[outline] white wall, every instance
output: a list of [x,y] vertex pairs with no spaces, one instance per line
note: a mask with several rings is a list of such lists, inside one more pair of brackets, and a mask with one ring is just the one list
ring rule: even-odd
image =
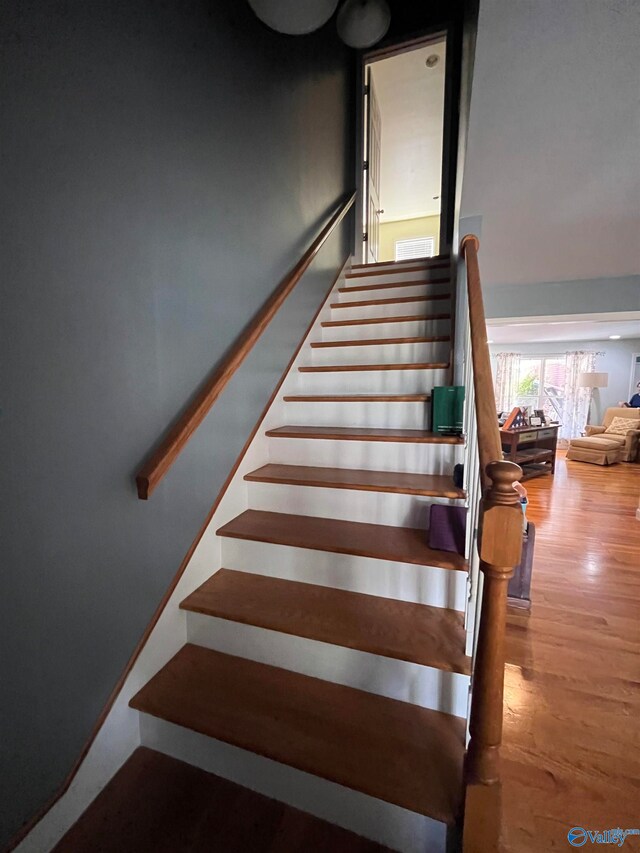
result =
[[557,354],[575,350],[592,350],[604,353],[596,358],[595,370],[608,373],[609,377],[609,387],[599,389],[600,401],[600,410],[603,414],[606,407],[615,406],[620,400],[629,400],[629,386],[633,353],[640,353],[640,338],[615,341],[595,341],[505,344],[501,345],[490,345],[493,371],[495,377],[495,356],[500,352],[518,352],[524,355],[540,355]]
[[632,0],[481,0],[462,204],[463,217],[482,216],[481,265],[484,286],[621,277],[640,273],[640,177],[638,45],[640,41],[640,2]]
[[[444,41],[377,61],[370,65],[381,116],[380,207],[385,209],[380,221],[394,221],[399,219],[439,215],[442,174],[442,162],[446,45]],[[426,68],[425,61],[431,55],[439,55],[439,61],[434,68]]]

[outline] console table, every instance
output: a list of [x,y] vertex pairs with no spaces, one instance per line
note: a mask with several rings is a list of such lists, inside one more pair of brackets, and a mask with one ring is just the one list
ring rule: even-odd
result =
[[555,466],[558,431],[561,425],[555,424],[536,427],[529,426],[512,429],[500,429],[500,434],[504,458],[521,466],[524,472],[523,481],[547,473],[554,474]]

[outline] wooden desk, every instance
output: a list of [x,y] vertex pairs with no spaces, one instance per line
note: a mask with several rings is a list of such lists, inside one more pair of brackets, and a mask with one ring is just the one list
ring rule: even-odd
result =
[[560,424],[540,426],[529,426],[506,430],[500,429],[501,442],[505,459],[515,462],[522,467],[524,472],[523,481],[542,474],[555,472],[555,464],[558,432]]

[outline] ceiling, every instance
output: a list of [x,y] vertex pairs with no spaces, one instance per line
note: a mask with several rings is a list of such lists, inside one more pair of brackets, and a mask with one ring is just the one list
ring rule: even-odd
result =
[[[444,97],[445,41],[440,41],[409,52],[371,63],[371,68],[382,121],[381,146],[381,179],[380,204],[384,212],[379,219],[383,222],[440,214],[440,204]],[[425,60],[434,54],[440,58],[433,68],[426,67]]]
[[640,312],[620,312],[607,318],[585,315],[580,319],[575,319],[577,315],[564,317],[549,317],[513,318],[507,320],[487,321],[487,337],[492,344],[524,343],[528,342],[581,341],[608,340],[611,335],[620,335],[621,339],[640,338]]

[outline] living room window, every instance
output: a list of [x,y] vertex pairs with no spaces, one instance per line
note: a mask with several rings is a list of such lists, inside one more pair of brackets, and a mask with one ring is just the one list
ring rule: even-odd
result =
[[576,350],[557,354],[532,355],[505,351],[496,354],[495,376],[496,407],[498,412],[509,412],[515,407],[527,407],[529,415],[540,409],[548,420],[559,421],[561,425],[560,438],[567,439],[580,434],[586,425],[593,389],[582,385],[580,378],[583,374],[594,371],[597,356],[604,354],[589,350]]
[[543,410],[547,419],[562,421],[565,400],[566,374],[566,354],[559,355],[531,356],[521,356],[516,379],[515,395],[512,406],[529,407],[530,414],[534,410]]

